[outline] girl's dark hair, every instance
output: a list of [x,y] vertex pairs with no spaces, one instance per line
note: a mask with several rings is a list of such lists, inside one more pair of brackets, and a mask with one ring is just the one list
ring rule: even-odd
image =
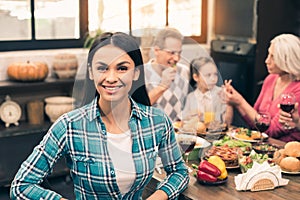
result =
[[94,97],[98,95],[93,81],[89,79],[89,73],[88,68],[91,67],[92,61],[96,51],[103,47],[108,45],[112,45],[121,49],[125,51],[131,58],[134,62],[136,68],[140,69],[140,74],[138,80],[134,81],[133,82],[131,89],[128,94],[132,97],[132,99],[139,103],[146,105],[150,105],[149,97],[145,86],[144,69],[143,61],[141,52],[138,44],[136,40],[132,37],[127,34],[120,32],[113,33],[109,32],[106,32],[102,34],[97,38],[96,38],[89,51],[87,60],[88,64],[85,81],[86,81],[86,87],[89,89],[86,91],[94,91],[90,89],[95,89],[95,96],[91,96],[87,96],[82,104],[83,105],[90,102]]
[[193,74],[199,75],[199,71],[201,68],[203,66],[208,63],[213,63],[214,65],[214,61],[211,58],[207,57],[200,57],[198,58],[194,58],[190,63],[190,80],[189,82],[191,87],[189,88],[191,89],[195,89],[197,87],[196,82],[193,78]]

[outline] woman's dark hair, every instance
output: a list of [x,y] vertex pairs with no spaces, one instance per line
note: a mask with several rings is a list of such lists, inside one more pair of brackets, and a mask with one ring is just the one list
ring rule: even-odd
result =
[[140,69],[140,74],[138,80],[134,81],[133,82],[131,89],[128,94],[132,97],[132,99],[139,103],[146,105],[150,105],[150,101],[146,89],[145,85],[144,68],[142,56],[139,46],[136,40],[132,37],[127,34],[120,32],[113,33],[109,32],[102,33],[98,38],[96,38],[89,51],[87,60],[88,64],[85,81],[86,81],[85,85],[88,90],[86,91],[93,91],[93,88],[95,92],[95,96],[91,96],[86,96],[81,105],[88,103],[96,96],[99,95],[97,92],[93,81],[89,79],[89,75],[88,68],[91,67],[91,64],[96,51],[103,47],[108,45],[112,45],[121,49],[125,51],[131,58],[134,62],[136,68]]

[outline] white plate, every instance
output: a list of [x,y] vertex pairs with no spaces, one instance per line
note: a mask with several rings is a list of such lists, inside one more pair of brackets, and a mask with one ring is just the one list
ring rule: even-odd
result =
[[[194,148],[196,149],[197,148],[206,148],[210,146],[212,144],[203,138],[198,136],[197,135],[197,140],[196,144]],[[178,134],[180,134],[180,133],[176,133],[175,136],[177,140],[177,138]]]
[[234,166],[229,166],[227,167],[226,165],[226,169],[236,169],[240,167],[241,166],[238,165]]
[[282,170],[281,169],[282,173],[287,174],[295,175],[300,174],[300,170],[299,172],[290,172]]
[[210,146],[212,144],[203,138],[198,136],[197,139],[197,140],[195,148],[206,148]]
[[[230,136],[238,140],[246,142],[260,142],[259,138],[258,140],[251,140],[243,139],[236,137],[236,134],[238,133],[232,132],[228,134]],[[263,140],[266,140],[268,137],[268,135],[264,133],[262,133],[263,137]]]

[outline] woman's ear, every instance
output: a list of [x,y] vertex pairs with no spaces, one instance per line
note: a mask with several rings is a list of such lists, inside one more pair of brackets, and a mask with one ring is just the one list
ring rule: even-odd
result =
[[140,70],[137,68],[135,68],[134,71],[134,76],[133,80],[136,81],[138,80],[140,74]]
[[199,78],[199,75],[198,75],[194,73],[193,74],[192,76],[195,82],[198,82]]
[[93,77],[92,68],[90,67],[88,67],[89,76],[90,80],[91,80],[95,79]]

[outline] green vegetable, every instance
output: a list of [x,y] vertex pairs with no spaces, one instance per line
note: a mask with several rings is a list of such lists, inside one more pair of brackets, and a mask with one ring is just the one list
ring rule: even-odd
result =
[[246,136],[247,135],[249,137],[253,136],[252,135],[252,131],[248,129],[247,130]]
[[220,140],[214,141],[213,144],[215,146],[222,146],[227,145],[229,147],[250,147],[251,149],[252,145],[250,142],[246,142],[238,140],[232,139],[228,136],[224,136],[224,138]]
[[267,154],[261,154],[257,153],[253,150],[252,150],[249,155],[250,156],[243,156],[239,161],[239,163],[241,167],[243,172],[246,172],[248,169],[252,168],[253,164],[253,162],[257,162],[257,163],[261,164],[270,158],[268,156]]

